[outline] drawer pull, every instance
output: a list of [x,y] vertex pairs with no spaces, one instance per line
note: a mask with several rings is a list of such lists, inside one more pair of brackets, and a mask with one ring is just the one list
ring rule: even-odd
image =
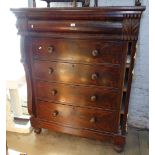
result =
[[52,115],[55,117],[58,115],[58,111],[56,110],[55,110]]
[[51,92],[54,97],[57,93],[57,89],[56,91],[55,89],[51,91]]
[[98,50],[93,50],[92,52],[92,56],[97,57],[99,53]]
[[97,100],[97,96],[93,95],[92,97],[91,95],[91,101],[93,102]]
[[48,49],[48,53],[50,54],[54,51],[54,47],[53,46],[49,46]]
[[91,79],[94,80],[98,79],[98,74],[95,73],[91,75]]
[[48,74],[52,74],[54,70],[52,69],[54,68],[49,68],[48,70]]
[[90,120],[91,123],[95,123],[96,122],[96,118],[94,117],[93,116]]
[[49,68],[48,71],[49,74],[52,74],[54,70],[51,68]]

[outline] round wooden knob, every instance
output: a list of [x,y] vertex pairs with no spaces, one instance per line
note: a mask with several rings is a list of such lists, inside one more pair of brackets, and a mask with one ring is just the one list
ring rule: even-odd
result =
[[52,69],[54,68],[49,68],[48,71],[49,74],[52,74],[54,70]]
[[94,73],[93,75],[92,73],[91,79],[94,80],[98,79],[98,74]]
[[57,93],[57,89],[56,91],[55,89],[51,91],[51,92],[54,97]]
[[54,51],[54,47],[53,46],[49,46],[48,49],[48,53],[50,54]]
[[98,50],[93,50],[92,52],[92,56],[96,57],[96,55],[97,57],[99,53]]
[[55,117],[58,115],[58,111],[56,110],[51,114]]
[[94,117],[93,116],[90,120],[91,123],[95,123],[96,122],[96,118]]
[[91,101],[93,102],[97,100],[97,96],[93,95],[92,97],[91,95]]

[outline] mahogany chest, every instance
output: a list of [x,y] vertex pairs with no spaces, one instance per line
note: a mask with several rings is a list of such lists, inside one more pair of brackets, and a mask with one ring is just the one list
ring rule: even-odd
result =
[[17,24],[18,32],[21,36],[21,60],[24,66],[26,74],[28,94],[28,110],[31,117],[31,123],[34,128],[36,133],[40,133],[42,127],[60,132],[67,133],[79,136],[108,141],[113,143],[116,150],[120,151],[123,147],[125,143],[125,137],[129,98],[136,50],[136,44],[138,37],[141,15],[146,7],[140,6],[138,7],[109,7],[87,8],[43,8],[11,9],[17,17]]

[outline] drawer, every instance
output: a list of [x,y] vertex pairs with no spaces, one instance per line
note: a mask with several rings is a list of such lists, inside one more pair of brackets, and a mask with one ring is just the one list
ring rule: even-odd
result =
[[53,101],[59,103],[63,103],[63,104],[79,106],[97,107],[105,109],[115,109],[115,110],[119,108],[119,93],[115,90],[110,89],[106,89],[99,87],[89,87],[70,85],[54,83],[50,83],[46,82],[36,81],[35,84],[36,91],[36,95],[37,99],[45,100],[49,101]]
[[97,65],[90,65],[67,63],[61,63],[45,61],[35,61],[33,64],[33,77],[39,79],[49,81],[61,82],[66,83],[78,84],[93,85],[98,85],[110,87],[116,87],[116,88],[120,86],[120,68],[115,66]]
[[51,20],[53,21],[47,20],[28,20],[28,30],[34,32],[32,31],[41,32],[76,32],[81,33],[79,32],[86,33],[93,33],[116,34],[121,34],[122,32],[122,23],[120,22],[112,22],[114,23],[103,21],[93,21],[73,20]]
[[81,40],[71,39],[73,40],[67,39],[49,39],[42,38],[38,39],[34,39],[32,43],[33,58],[35,59],[46,60],[65,61],[83,62],[86,63],[105,63],[120,64],[122,63],[122,59],[125,52],[123,52],[123,43],[121,42],[107,42],[100,40]]
[[85,108],[70,106],[59,104],[53,104],[52,102],[38,101],[37,104],[37,117],[44,120],[49,121],[56,122],[61,124],[70,126],[72,127],[98,130],[100,131],[115,132],[116,130],[115,121],[116,123],[116,116],[117,116],[116,112],[105,111],[101,110],[96,110],[89,108],[90,109]]

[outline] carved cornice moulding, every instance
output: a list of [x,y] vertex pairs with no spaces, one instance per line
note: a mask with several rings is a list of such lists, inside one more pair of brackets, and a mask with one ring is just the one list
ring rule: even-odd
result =
[[[145,8],[144,6],[140,6],[138,7],[108,7],[86,8],[55,8],[33,8],[11,9],[15,14],[18,18],[16,25],[18,30],[18,33],[24,35],[30,34],[30,33],[34,36],[36,31],[42,33],[43,33],[40,29],[38,30],[32,29],[29,27],[29,23],[34,20],[47,22],[51,20],[54,21],[54,20],[58,21],[61,19],[66,20],[66,19],[71,21],[74,20],[78,20],[79,18],[79,21],[86,20],[100,21],[104,23],[112,22],[114,26],[110,27],[108,27],[112,30],[108,30],[106,25],[105,28],[105,32],[100,33],[99,36],[104,35],[109,35],[108,39],[113,38],[114,36],[110,36],[113,30],[114,31],[115,31],[115,37],[119,40],[124,40],[135,41],[138,39],[138,35],[141,15]],[[118,25],[122,25],[121,26],[120,28],[122,33],[120,33],[118,29]],[[48,30],[49,34],[53,34],[53,30]],[[80,30],[83,27],[79,27]],[[36,26],[38,25],[33,25]]]
[[133,14],[124,14],[123,17],[123,22],[122,35],[123,33],[122,38],[124,40],[130,40],[128,41],[132,40],[130,41],[138,40],[138,36],[140,24],[141,13],[137,13]]

